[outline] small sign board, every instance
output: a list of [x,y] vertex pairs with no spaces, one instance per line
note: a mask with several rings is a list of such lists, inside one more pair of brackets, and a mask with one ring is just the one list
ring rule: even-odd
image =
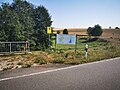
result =
[[52,30],[52,28],[51,27],[47,27],[47,33],[50,34],[51,34]]

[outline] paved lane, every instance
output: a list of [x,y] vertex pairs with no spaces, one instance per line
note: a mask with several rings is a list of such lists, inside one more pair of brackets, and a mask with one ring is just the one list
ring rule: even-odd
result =
[[48,72],[44,73],[41,73],[33,75],[17,78],[0,81],[0,90],[120,90],[120,58],[112,60],[110,60],[94,63],[79,65],[78,65],[74,67],[58,70]]

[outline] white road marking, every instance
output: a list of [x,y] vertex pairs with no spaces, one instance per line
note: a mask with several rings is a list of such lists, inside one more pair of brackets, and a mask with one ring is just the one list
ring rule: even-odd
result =
[[87,63],[73,66],[67,67],[56,69],[46,71],[34,73],[24,75],[12,77],[0,79],[0,82],[9,80],[21,78],[31,76],[42,74],[47,73],[58,71],[63,70],[75,68],[81,66],[89,65],[96,64],[104,62],[112,61],[113,60],[120,59],[120,57],[116,58],[114,58],[100,61],[96,62]]

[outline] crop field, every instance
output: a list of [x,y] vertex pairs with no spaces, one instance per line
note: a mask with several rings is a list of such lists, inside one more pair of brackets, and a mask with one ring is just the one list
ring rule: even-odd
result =
[[[115,45],[120,44],[119,40],[120,42],[120,29],[103,29],[103,33],[101,37],[100,35],[100,38],[107,40],[111,42],[113,43],[111,44],[117,44]],[[87,34],[87,29],[85,28],[70,28],[69,30],[68,28],[68,33],[71,34],[76,34],[86,36]],[[62,31],[65,29],[55,29],[54,32],[55,33],[58,31],[60,31],[62,35]]]
[[[103,29],[103,32],[102,37],[109,37],[107,38],[111,37],[116,38],[120,38],[120,29]],[[69,30],[68,28],[69,34],[74,34],[83,35],[87,35],[87,28],[70,28]],[[61,31],[61,34],[64,29],[55,29],[54,31],[56,34],[56,31]]]

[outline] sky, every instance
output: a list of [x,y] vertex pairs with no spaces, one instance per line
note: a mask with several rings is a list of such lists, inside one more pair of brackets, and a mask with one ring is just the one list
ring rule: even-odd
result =
[[[53,24],[52,22],[52,27],[59,28],[85,28],[92,27],[97,24],[98,24],[104,28],[108,28],[110,25],[112,28],[116,27],[120,27],[120,0],[26,0],[33,4],[37,6],[40,5],[42,5],[46,7],[52,18]],[[6,2],[10,3],[13,1],[11,0],[0,0],[0,2]]]

